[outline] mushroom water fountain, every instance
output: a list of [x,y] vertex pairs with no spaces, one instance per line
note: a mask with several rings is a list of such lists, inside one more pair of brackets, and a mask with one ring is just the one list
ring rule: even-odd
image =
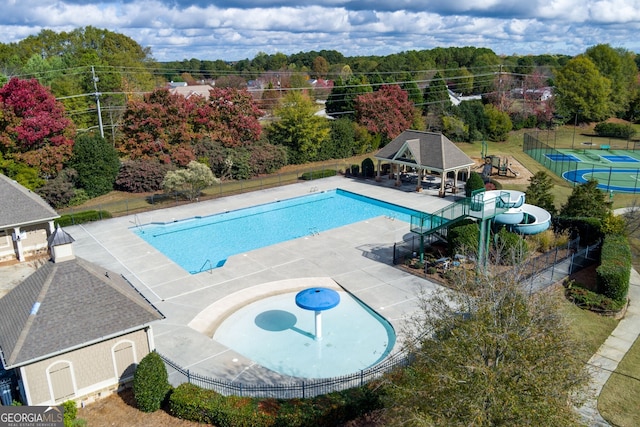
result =
[[314,288],[309,288],[299,292],[295,298],[296,305],[303,309],[313,311],[315,312],[315,340],[318,341],[322,339],[322,322],[321,315],[323,311],[331,309],[337,306],[340,301],[340,297],[337,291],[328,288],[320,287],[316,287]]

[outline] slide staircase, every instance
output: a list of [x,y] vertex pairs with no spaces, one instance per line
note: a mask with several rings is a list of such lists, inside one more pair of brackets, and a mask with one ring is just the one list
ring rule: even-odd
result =
[[424,236],[434,233],[441,229],[449,226],[458,221],[471,217],[482,220],[493,218],[504,213],[511,208],[513,203],[509,191],[496,191],[486,192],[482,189],[474,192],[471,197],[466,197],[455,202],[431,214],[426,213],[419,215],[412,215],[411,220],[410,231],[417,234]]

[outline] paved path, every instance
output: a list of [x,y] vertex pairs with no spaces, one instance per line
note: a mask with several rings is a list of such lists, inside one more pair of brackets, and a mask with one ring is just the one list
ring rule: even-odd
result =
[[602,417],[597,410],[597,399],[603,387],[613,372],[617,369],[618,365],[640,334],[640,274],[632,268],[629,291],[630,302],[626,314],[608,338],[591,358],[588,363],[593,368],[591,386],[592,398],[585,403],[579,410],[590,426],[610,426]]

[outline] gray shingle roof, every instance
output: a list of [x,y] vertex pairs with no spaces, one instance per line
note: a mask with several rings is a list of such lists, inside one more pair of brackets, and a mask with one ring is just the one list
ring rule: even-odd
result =
[[16,226],[26,225],[45,222],[59,217],[59,214],[38,195],[12,180],[4,175],[0,174],[0,229]]
[[408,164],[419,168],[437,171],[449,171],[472,166],[476,163],[445,136],[439,133],[407,130],[394,139],[374,155],[376,159]]
[[57,263],[50,262],[42,266],[7,294],[0,299],[0,346],[7,369],[49,357],[54,354],[73,349],[129,331],[141,328],[150,322],[164,318],[162,314],[144,298],[120,275],[105,270],[85,260],[77,258]]

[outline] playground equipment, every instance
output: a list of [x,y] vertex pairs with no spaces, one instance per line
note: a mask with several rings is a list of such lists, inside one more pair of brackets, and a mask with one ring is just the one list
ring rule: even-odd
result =
[[508,176],[509,173],[513,174],[514,177],[518,177],[519,173],[513,170],[508,162],[508,158],[501,159],[499,156],[490,155],[485,157],[484,164],[480,167],[482,167],[482,177],[486,179],[493,175],[493,169],[496,168],[498,176]]

